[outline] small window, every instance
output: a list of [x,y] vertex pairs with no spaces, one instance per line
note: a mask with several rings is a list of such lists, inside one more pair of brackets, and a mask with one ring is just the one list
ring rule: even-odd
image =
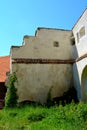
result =
[[85,27],[82,27],[78,33],[76,34],[77,36],[77,43],[79,43],[79,39],[85,35]]
[[79,32],[80,38],[84,36],[85,34],[85,27],[82,27]]
[[55,46],[53,47],[59,47],[59,42],[58,41],[54,41],[53,45]]

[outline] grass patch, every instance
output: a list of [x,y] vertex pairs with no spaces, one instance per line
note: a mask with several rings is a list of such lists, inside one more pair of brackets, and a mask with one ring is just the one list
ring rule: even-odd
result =
[[28,120],[32,122],[41,121],[45,118],[45,114],[43,113],[37,113],[29,115]]
[[58,106],[56,105],[49,108],[40,106],[34,106],[30,105],[24,106],[17,108],[12,108],[0,110],[0,129],[3,130],[87,130],[87,104],[81,102],[77,104],[72,103],[65,106],[60,105]]

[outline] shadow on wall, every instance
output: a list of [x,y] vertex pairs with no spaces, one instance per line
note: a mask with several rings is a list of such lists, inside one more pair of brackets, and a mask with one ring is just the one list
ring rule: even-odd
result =
[[[81,88],[79,76],[78,68],[77,63],[74,63],[73,66],[73,78],[74,86],[77,92],[77,97],[79,101],[80,101],[82,97],[81,94]],[[74,59],[77,59],[79,57],[78,52],[76,45],[73,46],[73,51]]]
[[7,89],[4,82],[0,82],[0,109],[2,109],[4,107],[5,103],[5,97]]
[[71,88],[66,92],[62,95],[64,96],[54,98],[50,100],[44,104],[42,104],[38,102],[30,101],[26,100],[19,103],[19,107],[25,105],[30,105],[37,106],[38,105],[50,107],[56,104],[58,105],[62,104],[61,105],[65,106],[67,104],[71,103],[72,101],[76,103],[78,103],[77,94],[76,89],[73,87]]
[[74,45],[73,48],[73,53],[74,59],[77,59],[78,57],[78,53],[76,45]]
[[73,76],[74,86],[77,92],[77,97],[80,102],[82,98],[81,90],[81,86],[80,83],[79,74],[78,70],[77,65],[78,64],[74,63],[73,68]]
[[64,105],[71,103],[72,101],[76,103],[78,102],[77,96],[77,92],[75,88],[73,87],[71,88],[66,92],[62,95],[64,96],[58,97],[53,99],[53,102],[58,104],[59,106],[60,102],[63,106]]

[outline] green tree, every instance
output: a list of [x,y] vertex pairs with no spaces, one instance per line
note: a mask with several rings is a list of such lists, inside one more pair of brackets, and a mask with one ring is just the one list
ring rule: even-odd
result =
[[6,96],[5,101],[5,107],[16,107],[17,105],[17,100],[18,98],[17,93],[17,89],[15,88],[15,84],[14,84],[17,80],[16,74],[13,74],[10,78],[9,84],[8,87]]

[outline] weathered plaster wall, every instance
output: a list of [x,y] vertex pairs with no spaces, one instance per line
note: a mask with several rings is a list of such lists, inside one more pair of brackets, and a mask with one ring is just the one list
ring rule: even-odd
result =
[[83,97],[84,93],[82,93],[82,90],[84,86],[82,86],[82,75],[83,71],[87,64],[87,58],[85,58],[81,60],[80,61],[75,63],[73,66],[73,73],[74,81],[74,85],[77,90],[78,98],[79,100],[83,100]]
[[[59,30],[49,29],[38,29],[36,33],[36,36],[34,37],[29,36],[25,37],[24,38],[23,46],[19,47],[20,48],[14,47],[12,47],[11,52],[12,58],[36,58],[53,59],[73,59],[73,51],[72,47],[71,42],[72,31]],[[58,47],[54,47],[54,43],[55,41],[59,42],[59,43]]]
[[[19,102],[26,100],[35,101],[39,101],[42,103],[46,102],[48,92],[52,86],[52,98],[62,96],[64,92],[68,90],[69,88],[73,86],[72,66],[71,64],[27,64],[23,63],[19,64],[19,63],[12,64],[12,60],[16,58],[32,59],[56,59],[69,60],[73,59],[73,51],[71,41],[72,31],[59,30],[55,29],[46,29],[42,28],[44,29],[38,29],[36,32],[35,37],[25,36],[24,38],[23,45],[20,47],[12,47],[11,50],[11,73],[16,72],[18,79],[18,83],[16,84],[17,90],[18,88]],[[55,41],[58,42],[58,47],[54,47],[54,43]]]
[[52,93],[51,91],[52,97],[52,98],[62,96],[64,92],[66,92],[69,88],[73,86],[72,73],[72,65],[61,64],[57,65],[59,64],[13,64],[12,67],[14,72],[16,72],[18,80],[18,84],[17,82],[16,85],[18,92],[19,98],[19,102],[26,100],[35,101],[41,102],[42,103],[46,102],[47,96],[50,89],[52,86]]
[[[73,28],[73,31],[72,29],[75,39],[76,47],[78,55],[78,57],[79,57],[84,54],[87,53],[87,8],[85,11],[78,21]],[[81,37],[80,36],[79,32],[82,27],[85,27],[85,35]],[[78,32],[79,42],[77,42],[77,41],[77,34]]]

